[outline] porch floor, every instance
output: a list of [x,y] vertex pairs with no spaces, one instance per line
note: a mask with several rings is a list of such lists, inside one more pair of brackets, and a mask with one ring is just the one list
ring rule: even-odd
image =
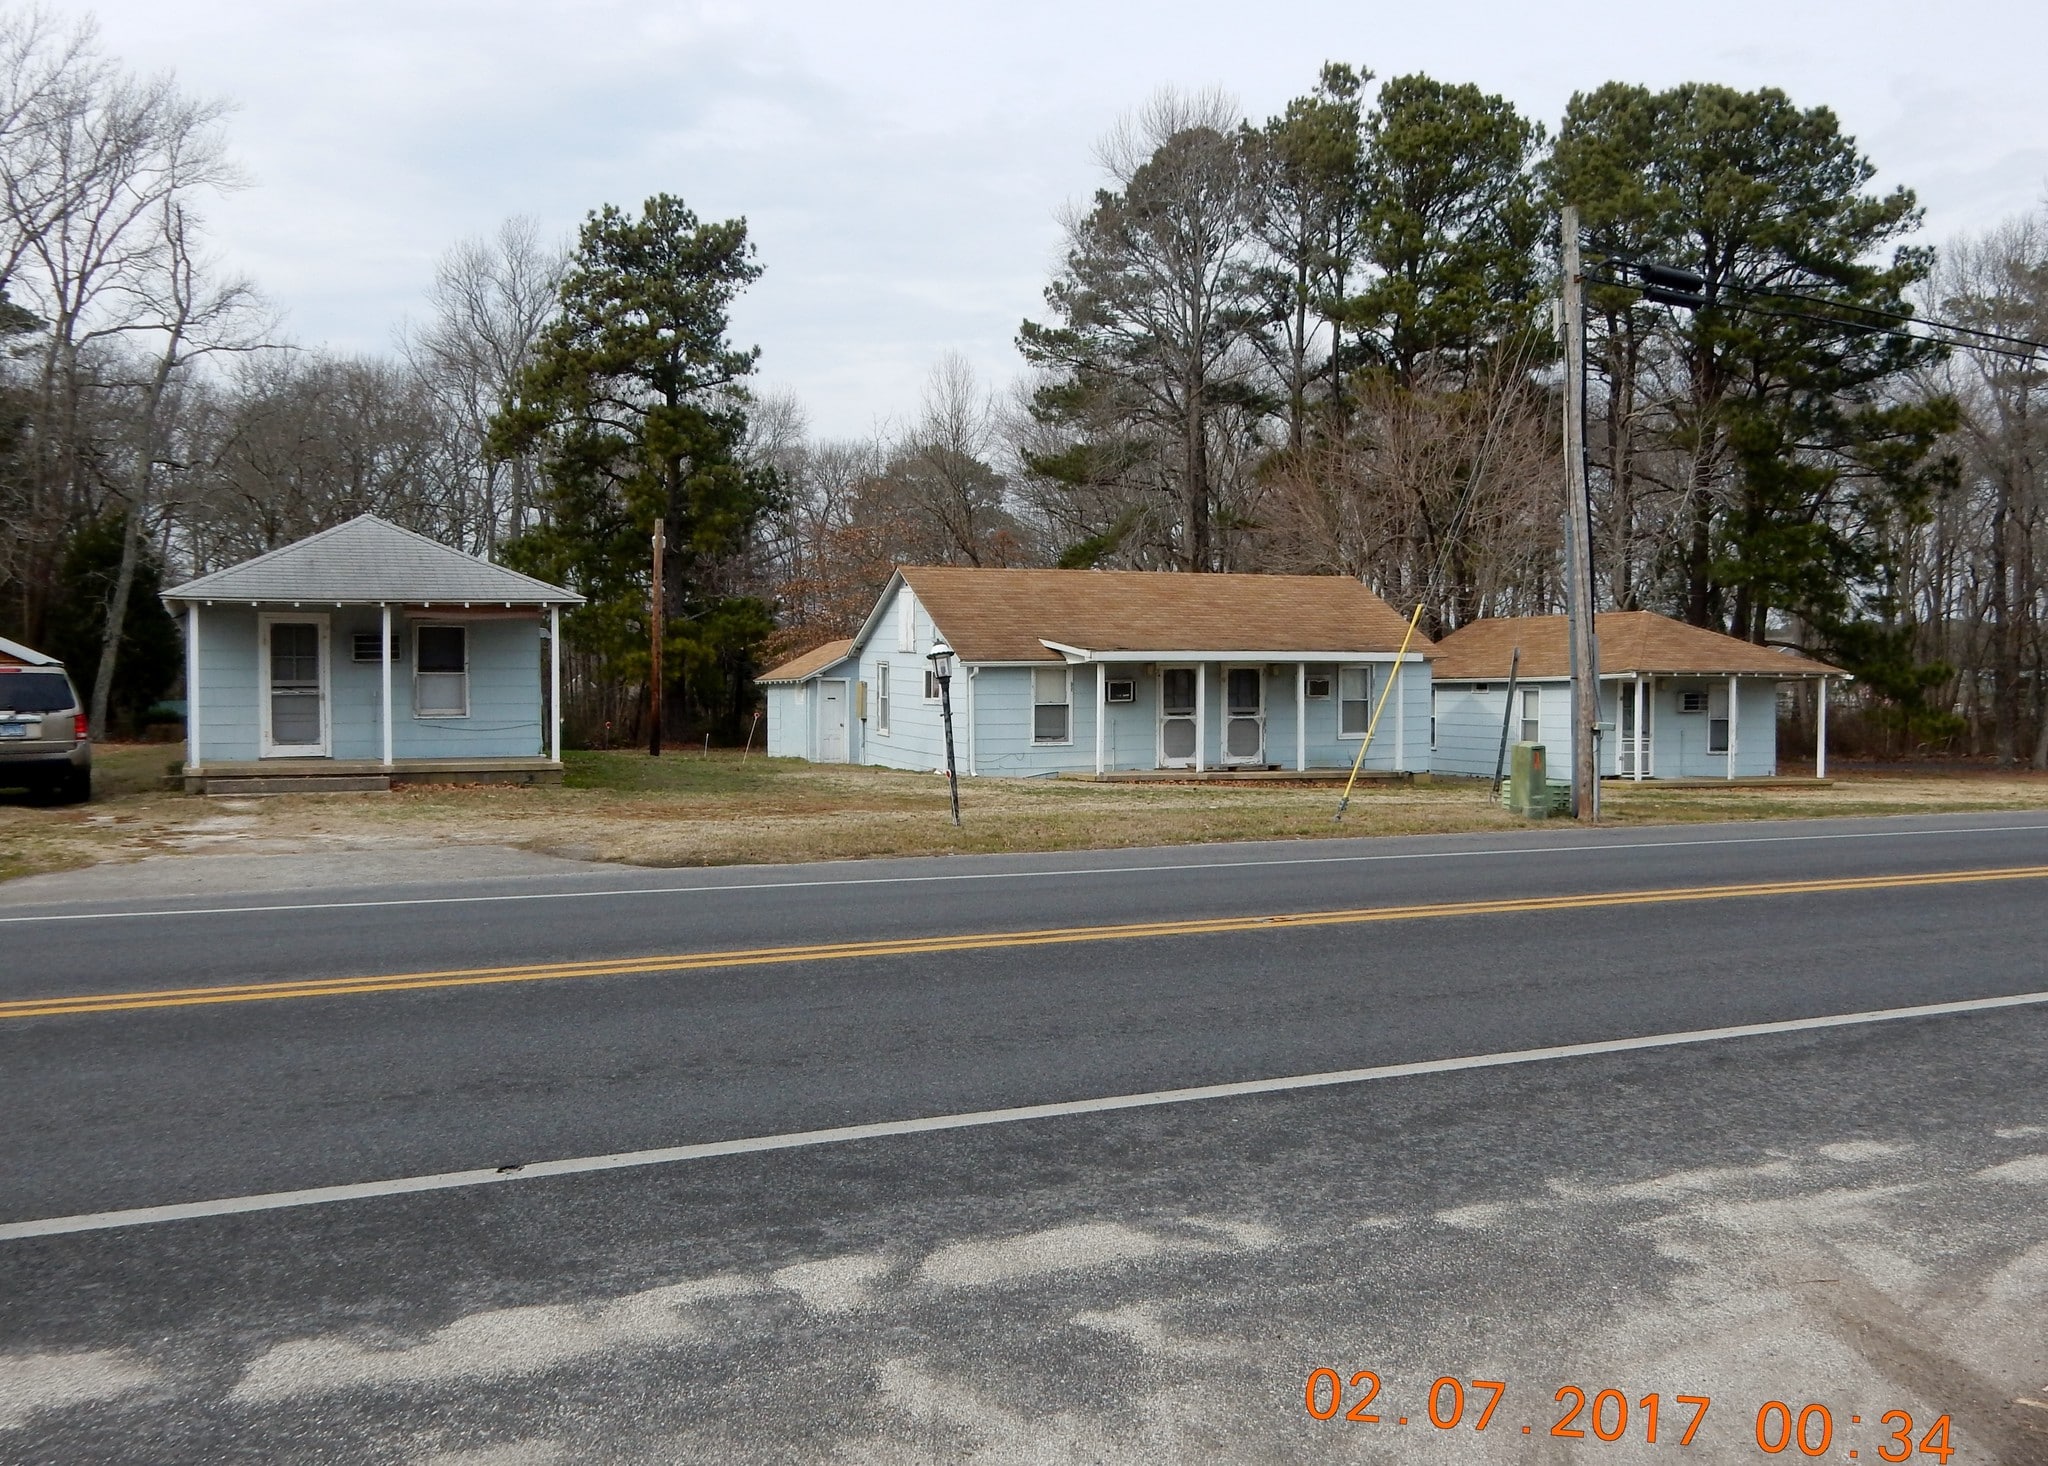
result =
[[[1240,769],[1152,769],[1108,771],[1099,776],[1091,772],[1061,772],[1059,778],[1089,782],[1140,783],[1268,783],[1343,782],[1351,776],[1349,767],[1312,767],[1304,770],[1261,768]],[[1363,770],[1358,775],[1359,784],[1402,784],[1416,782],[1416,773]]]
[[[1813,776],[1777,775],[1773,776],[1741,776],[1733,779],[1711,776],[1668,777],[1647,776],[1640,781],[1645,787],[1668,788],[1735,788],[1830,787],[1836,782],[1831,778],[1818,778]],[[1602,775],[1603,783],[1629,785],[1638,782],[1630,774],[1614,775]]]
[[402,785],[463,783],[561,784],[563,765],[543,757],[500,758],[396,759],[388,767],[376,759],[271,759],[251,761],[211,761],[170,777],[189,794],[230,795],[337,792],[382,792]]

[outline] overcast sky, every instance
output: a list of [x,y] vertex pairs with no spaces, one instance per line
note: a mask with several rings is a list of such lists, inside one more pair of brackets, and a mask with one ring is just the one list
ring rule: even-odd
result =
[[1418,70],[1500,92],[1552,127],[1571,93],[1611,80],[1779,85],[1802,105],[1830,105],[1880,169],[1880,183],[1915,188],[1936,242],[2039,205],[2048,193],[2048,112],[2040,89],[2048,20],[2044,0],[1729,0],[1710,6],[1355,0],[1292,4],[1210,0],[1015,0],[1009,4],[493,0],[101,0],[95,7],[107,49],[141,70],[173,69],[190,90],[236,102],[230,136],[252,186],[210,211],[218,244],[281,308],[296,340],[351,351],[385,351],[404,317],[418,314],[436,259],[449,244],[524,212],[566,238],[589,209],[671,191],[708,219],[745,215],[767,271],[736,312],[736,338],[763,347],[760,386],[795,392],[820,435],[859,435],[911,409],[933,361],[956,350],[996,383],[1016,375],[1016,325],[1034,312],[1058,243],[1056,210],[1098,184],[1092,145],[1117,118],[1161,86],[1224,87],[1258,118],[1308,89],[1324,59],[1345,59],[1387,76]]

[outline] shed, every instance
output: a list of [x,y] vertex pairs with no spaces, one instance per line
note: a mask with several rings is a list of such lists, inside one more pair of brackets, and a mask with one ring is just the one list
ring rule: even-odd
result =
[[[1825,715],[1828,680],[1847,676],[1841,669],[1796,652],[1766,647],[1650,612],[1604,612],[1595,617],[1600,674],[1601,776],[1627,779],[1776,777],[1778,690],[1785,683],[1817,683],[1822,713],[1815,772],[1825,776]],[[1506,724],[1510,739],[1543,743],[1553,770],[1572,767],[1571,672],[1567,617],[1540,616],[1478,620],[1438,641],[1433,696],[1434,766],[1438,771],[1492,777]],[[1510,718],[1508,680],[1515,668],[1515,706]]]
[[853,760],[852,692],[848,662],[854,643],[852,637],[829,641],[784,663],[756,679],[766,699],[766,749],[770,756],[801,758],[812,762],[845,763]]
[[23,667],[49,667],[61,665],[59,659],[4,637],[0,637],[0,665]]
[[461,781],[554,782],[560,779],[560,612],[583,598],[366,514],[289,545],[167,590],[161,598],[185,629],[187,726],[185,782],[190,791],[388,787],[392,782]]
[[1430,642],[1418,634],[1400,661],[1408,623],[1360,582],[1346,577],[912,566],[895,572],[857,635],[769,673],[770,719],[787,731],[771,747],[812,759],[839,757],[838,718],[845,716],[844,757],[853,762],[927,771],[944,766],[940,694],[927,657],[936,639],[947,641],[959,663],[951,689],[958,764],[969,775],[1170,773],[1180,776],[1348,768],[1384,692],[1394,687],[1363,767],[1389,773],[1426,771]]

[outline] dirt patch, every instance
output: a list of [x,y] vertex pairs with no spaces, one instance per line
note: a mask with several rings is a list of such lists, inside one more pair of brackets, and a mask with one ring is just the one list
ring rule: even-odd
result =
[[[177,752],[162,745],[107,746],[99,752],[94,803],[60,809],[0,799],[0,878],[164,855],[297,853],[499,846],[570,859],[680,866],[954,853],[1017,852],[1356,835],[1476,832],[1522,825],[1489,800],[1484,782],[1441,779],[1430,785],[1361,785],[1342,824],[1332,821],[1340,790],[1329,785],[1103,784],[1048,780],[968,780],[961,785],[962,828],[950,825],[945,781],[934,775],[716,754],[675,754],[656,761],[631,752],[570,753],[568,779],[561,787],[482,785],[409,787],[378,795],[327,794],[206,799],[170,792],[161,784]],[[1828,787],[1665,788],[1605,785],[1603,809],[1611,824],[1636,824],[2048,808],[2048,776],[1970,771],[1957,777],[1856,769]]]

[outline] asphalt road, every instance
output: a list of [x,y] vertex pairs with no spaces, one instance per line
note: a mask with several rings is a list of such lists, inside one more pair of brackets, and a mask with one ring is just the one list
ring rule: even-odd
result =
[[[1873,1459],[1908,1411],[1915,1460],[2048,1463],[2048,1007],[2032,1004],[1662,1046],[1670,1034],[2025,995],[2048,989],[2048,878],[1980,876],[2048,867],[2048,819],[2016,815],[1588,832],[698,872],[596,871],[449,883],[0,905],[0,1460],[1437,1461],[1760,1460],[1755,1417],[1766,1401],[1829,1405],[1827,1460]],[[1637,1049],[232,1214],[10,1238],[6,1224],[704,1143],[1617,1040]],[[174,990],[424,974],[403,990],[147,1007]],[[1317,1366],[1384,1380],[1379,1423],[1313,1420],[1302,1389]],[[927,948],[721,966],[703,953],[908,940]],[[1564,1385],[1598,1396],[1619,1441],[1551,1434]],[[608,961],[650,970],[436,985],[454,971]],[[1471,1414],[1439,1431],[1424,1398],[1438,1375],[1465,1381]],[[119,999],[110,1012],[11,1017],[6,1004],[77,995]],[[1171,933],[1049,942],[1031,933],[1143,921]],[[1715,1400],[1687,1447],[1679,1393]],[[1486,1378],[1508,1387],[1486,1432],[1474,1431]]]

